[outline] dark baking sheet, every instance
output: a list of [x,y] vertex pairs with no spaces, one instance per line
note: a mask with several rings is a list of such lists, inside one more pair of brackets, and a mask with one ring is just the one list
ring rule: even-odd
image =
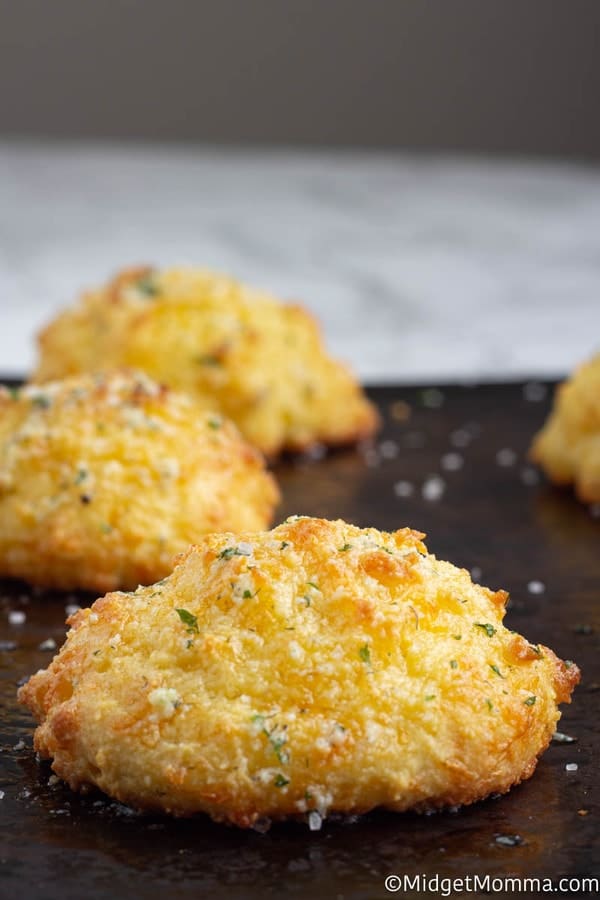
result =
[[[266,835],[216,826],[204,817],[181,821],[141,817],[97,794],[79,798],[61,785],[49,785],[50,766],[37,763],[31,748],[31,718],[15,704],[16,683],[49,661],[53,651],[38,649],[47,638],[63,641],[65,604],[86,601],[72,595],[36,595],[20,584],[0,584],[0,689],[1,802],[0,893],[1,897],[52,898],[226,898],[279,897],[384,898],[386,875],[457,876],[514,875],[559,878],[600,874],[599,812],[593,790],[600,752],[600,682],[598,636],[600,628],[600,509],[587,510],[566,491],[556,490],[539,480],[525,459],[528,442],[546,415],[551,394],[538,387],[513,385],[446,387],[438,391],[384,387],[370,391],[385,417],[385,429],[374,445],[318,458],[288,460],[276,467],[285,498],[278,517],[299,513],[336,517],[389,530],[406,524],[427,532],[430,550],[467,568],[479,567],[481,583],[510,590],[509,626],[575,660],[584,672],[572,706],[565,708],[560,730],[578,739],[572,744],[551,744],[532,779],[506,795],[462,810],[427,817],[374,813],[353,822],[326,821],[320,833],[299,824],[275,826]],[[435,474],[443,476],[446,490],[438,500],[422,497],[422,483]],[[458,471],[444,471],[441,457],[450,452],[460,454],[465,463]],[[27,614],[25,625],[9,626],[7,613],[19,608]],[[393,487],[400,479],[414,488],[412,496],[398,497]],[[565,770],[567,762],[579,765],[575,773]],[[412,414],[404,422],[405,402]]]

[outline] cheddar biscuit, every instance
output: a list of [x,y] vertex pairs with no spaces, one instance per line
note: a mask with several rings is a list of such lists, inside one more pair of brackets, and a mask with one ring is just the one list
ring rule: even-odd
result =
[[266,472],[260,455],[242,439],[236,428],[217,413],[205,413],[189,398],[160,386],[141,373],[117,372],[106,376],[79,376],[13,392],[0,389],[0,574],[46,586],[66,589],[83,588],[99,592],[154,582],[172,571],[173,557],[207,532],[227,528],[259,528],[268,526],[279,493],[271,476]]
[[579,367],[571,377],[557,388],[552,411],[544,426],[534,439],[530,453],[532,460],[539,464],[550,480],[560,485],[573,485],[579,499],[588,503],[600,503],[600,353]]
[[352,442],[372,434],[378,424],[378,416],[347,368],[327,356],[316,321],[301,307],[283,304],[271,296],[254,291],[231,279],[201,269],[127,269],[101,289],[84,295],[79,304],[56,318],[40,336],[40,362],[34,379],[39,382],[69,374],[123,365],[132,366],[173,387],[187,391],[206,408],[215,409],[233,420],[249,441],[271,457],[283,450],[302,450],[316,443],[335,445]]
[[111,593],[73,616],[65,645],[49,666],[32,677],[18,695],[38,720],[34,747],[75,790],[95,786],[135,808],[187,815],[203,811],[218,821],[248,827],[260,821],[306,816],[313,828],[329,813],[358,814],[376,808],[423,811],[469,803],[509,788],[531,775],[559,720],[558,703],[567,702],[579,676],[577,668],[502,626],[506,596],[472,583],[468,573],[427,553],[420,534],[406,528],[390,534],[337,522],[295,516],[270,532],[208,535],[183,554],[172,574],[163,583],[128,594]]

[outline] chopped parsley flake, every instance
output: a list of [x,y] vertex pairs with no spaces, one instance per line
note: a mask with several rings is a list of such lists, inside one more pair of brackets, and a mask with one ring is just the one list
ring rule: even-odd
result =
[[339,552],[345,552],[351,549],[352,545],[348,543],[345,543],[342,547],[338,548]]
[[314,583],[310,581],[306,582],[307,585],[319,591],[320,591],[320,588]]
[[534,705],[536,701],[536,697],[535,695],[531,695],[526,699],[524,700],[524,704],[528,706],[532,706]]
[[498,666],[494,664],[490,664],[490,667],[494,673],[498,675],[499,677],[504,679],[505,677],[501,672],[498,667]]
[[221,426],[222,423],[220,419],[217,419],[213,417],[213,418],[208,419],[207,423],[210,428],[214,430],[218,430]]
[[370,649],[367,643],[359,648],[359,656],[362,661],[367,664],[370,664],[371,660]]
[[290,783],[289,779],[286,779],[282,774],[278,774],[275,779],[274,783],[275,787],[280,788],[284,787]]
[[200,354],[194,357],[194,361],[200,365],[213,366],[217,366],[221,365],[221,359],[217,355],[213,354]]
[[493,705],[492,701],[488,698],[486,698],[486,704],[489,710],[492,711],[493,709]]
[[283,550],[287,547],[289,546],[289,542],[285,541],[282,541],[280,547],[281,550]]
[[454,634],[453,633],[452,638],[456,640],[461,640],[462,638],[462,634]]
[[38,394],[33,397],[32,400],[33,405],[43,409],[48,409],[51,405],[51,399],[47,395],[43,394]]
[[80,468],[74,480],[74,484],[76,485],[80,484],[87,478],[88,474],[87,470]]
[[181,621],[187,628],[187,632],[190,634],[194,633],[198,634],[199,632],[197,617],[185,609],[181,608],[176,608],[175,610]]
[[485,631],[488,637],[493,637],[496,632],[496,628],[488,623],[474,623],[475,627],[480,628]]
[[227,547],[220,552],[218,556],[219,559],[228,560],[235,556],[240,556],[247,555],[240,551],[237,547]]
[[430,695],[426,695],[424,699],[427,702],[431,701],[435,699],[435,695],[431,694]]
[[450,667],[453,669],[457,669],[458,665],[458,662],[455,660],[451,660],[450,663]]
[[137,280],[136,286],[139,292],[149,297],[153,297],[159,295],[159,290],[153,278],[153,274],[148,274]]

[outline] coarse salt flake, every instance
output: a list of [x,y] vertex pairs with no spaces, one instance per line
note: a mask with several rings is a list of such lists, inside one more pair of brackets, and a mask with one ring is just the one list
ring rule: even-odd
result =
[[408,498],[414,494],[414,485],[410,482],[405,480],[401,480],[396,482],[394,486],[394,493],[397,497],[404,498]]
[[496,463],[501,467],[507,468],[513,466],[517,458],[516,452],[510,448],[501,448],[496,454]]
[[308,818],[308,823],[310,831],[319,831],[322,826],[322,817],[318,811],[313,810],[309,813]]
[[148,696],[149,701],[161,718],[171,718],[181,701],[181,699],[177,691],[173,688],[159,687],[150,692]]
[[464,459],[461,454],[454,452],[450,452],[443,455],[441,459],[441,467],[446,471],[457,471],[461,469],[464,463]]
[[421,492],[423,498],[427,501],[434,502],[438,500],[443,496],[445,489],[445,482],[439,475],[434,475],[427,478],[422,485]]
[[544,593],[545,589],[545,585],[542,581],[538,580],[532,580],[527,584],[527,589],[530,594],[539,595]]

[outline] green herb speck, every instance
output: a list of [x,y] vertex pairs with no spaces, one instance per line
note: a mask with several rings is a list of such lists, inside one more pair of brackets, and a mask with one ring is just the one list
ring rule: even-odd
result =
[[282,774],[278,774],[275,779],[274,786],[278,788],[282,788],[290,783],[289,779],[286,779]]
[[194,362],[201,365],[212,366],[217,366],[221,365],[222,361],[217,355],[213,354],[199,354],[194,357]]
[[484,630],[488,637],[493,637],[496,632],[496,628],[488,623],[474,623],[475,627],[482,628],[480,629]]
[[367,664],[370,664],[371,660],[370,648],[369,648],[368,644],[364,644],[359,650],[359,656],[362,661]]
[[493,709],[493,705],[492,701],[488,698],[486,698],[486,704],[489,710],[492,711]]
[[451,660],[450,663],[450,667],[453,669],[457,669],[458,665],[458,662],[455,660]]
[[188,633],[194,633],[198,634],[199,632],[197,617],[185,609],[181,608],[176,608],[175,610],[183,624],[186,625]]
[[51,404],[51,400],[47,395],[43,394],[39,394],[32,398],[32,404],[37,407],[44,409],[50,408]]
[[214,430],[218,430],[221,426],[222,423],[221,420],[215,418],[212,418],[208,419],[207,423],[210,428]]
[[352,545],[348,543],[345,543],[342,547],[338,548],[339,552],[345,552],[351,549]]
[[494,673],[498,675],[501,678],[505,679],[505,676],[502,674],[497,665],[493,664],[490,664],[490,667]]
[[536,701],[536,695],[532,695],[523,701],[526,706],[532,706],[534,705]]
[[236,547],[227,547],[220,552],[218,556],[219,559],[228,560],[235,556],[240,556],[245,555]]
[[435,695],[431,694],[430,695],[426,695],[424,699],[427,702],[431,701],[435,699]]
[[136,286],[139,292],[149,297],[153,297],[159,295],[159,289],[155,282],[152,274],[148,274],[137,280]]

